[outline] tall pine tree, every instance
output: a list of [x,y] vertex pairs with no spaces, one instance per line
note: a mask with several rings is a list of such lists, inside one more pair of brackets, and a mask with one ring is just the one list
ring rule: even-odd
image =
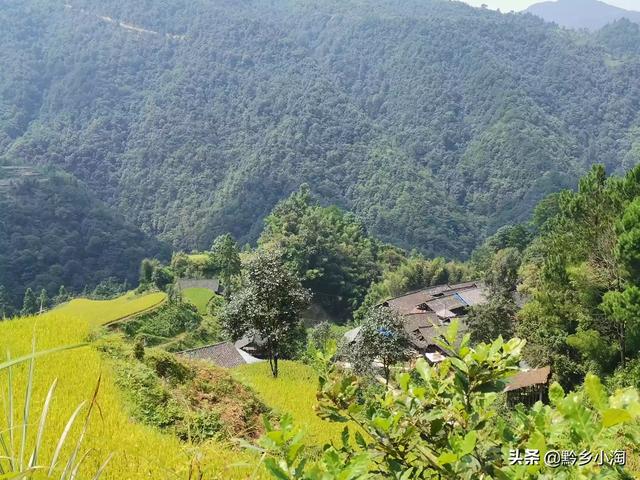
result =
[[24,316],[31,315],[35,314],[38,310],[38,300],[36,296],[31,288],[27,288],[25,292],[22,309],[20,313]]
[[0,320],[4,320],[10,315],[11,307],[6,289],[4,285],[0,285]]

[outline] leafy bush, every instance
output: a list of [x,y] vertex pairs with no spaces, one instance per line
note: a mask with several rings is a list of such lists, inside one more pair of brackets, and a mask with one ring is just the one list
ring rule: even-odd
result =
[[142,315],[122,325],[122,330],[129,338],[133,338],[138,335],[142,335],[149,339],[148,344],[156,344],[165,341],[182,333],[196,329],[200,324],[202,319],[198,313],[196,307],[188,303],[182,303],[178,304],[167,304],[157,310],[147,314]]
[[[489,345],[480,343],[475,350],[469,347],[469,335],[465,336],[459,347],[454,347],[458,327],[454,324],[446,336],[445,346],[454,354],[439,365],[431,366],[421,359],[416,366],[417,381],[409,372],[398,375],[398,385],[362,404],[357,402],[361,380],[329,364],[330,354],[323,357],[325,368],[320,377],[319,406],[320,415],[335,422],[354,422],[360,427],[355,432],[355,446],[351,441],[350,428],[345,427],[341,447],[328,445],[319,460],[306,453],[300,432],[293,426],[290,418],[283,418],[279,430],[267,424],[267,434],[260,443],[268,457],[265,463],[272,476],[279,479],[358,479],[371,478],[420,479],[453,479],[632,478],[630,472],[620,465],[605,463],[601,466],[591,462],[584,465],[547,467],[542,460],[549,451],[595,452],[603,450],[609,454],[614,451],[638,452],[640,444],[640,397],[635,389],[620,390],[608,398],[597,376],[588,376],[583,389],[567,395],[557,383],[550,388],[551,405],[536,404],[531,410],[519,405],[509,416],[498,415],[496,405],[509,377],[516,371],[524,341],[515,338],[506,343],[500,338]],[[523,452],[529,449],[539,451],[541,462],[529,465],[510,461],[511,450]]]
[[140,422],[174,434],[182,440],[198,442],[213,438],[221,440],[238,437],[253,439],[262,432],[262,416],[270,412],[253,391],[232,378],[225,370],[203,362],[190,361],[158,348],[146,349],[142,362],[135,358],[133,347],[121,337],[112,334],[99,340],[97,348],[114,360],[117,384],[123,390],[128,401],[130,414]]
[[144,363],[155,371],[158,376],[172,383],[183,383],[194,375],[187,366],[182,363],[172,354],[163,350],[155,348],[147,350],[144,357]]
[[189,414],[184,420],[176,429],[176,434],[181,440],[198,443],[219,436],[224,430],[224,426],[220,418],[220,413],[215,411],[198,411]]
[[169,386],[162,382],[153,369],[140,362],[120,362],[115,364],[118,370],[117,383],[126,393],[129,398],[131,412],[134,418],[146,424],[161,428],[172,427],[186,416],[182,407],[172,395]]

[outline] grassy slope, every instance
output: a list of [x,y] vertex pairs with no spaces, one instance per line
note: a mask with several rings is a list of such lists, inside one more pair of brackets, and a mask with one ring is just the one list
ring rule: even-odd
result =
[[189,301],[195,305],[198,309],[201,314],[205,314],[207,311],[207,305],[210,300],[215,294],[210,290],[205,288],[188,288],[182,292],[185,299]]
[[[94,413],[84,448],[93,450],[85,466],[94,471],[111,452],[115,455],[102,479],[186,479],[190,461],[195,453],[194,449],[181,443],[175,438],[134,422],[126,415],[122,397],[114,383],[114,375],[103,363],[99,353],[89,347],[44,357],[36,362],[34,408],[39,411],[48,388],[56,377],[59,382],[47,426],[46,449],[42,458],[49,458],[55,445],[54,438],[59,435],[72,411],[84,400],[90,399],[98,378],[103,374],[98,398],[101,414]],[[141,297],[126,296],[112,301],[75,300],[43,316],[0,322],[0,352],[11,350],[12,357],[29,352],[31,348],[31,340],[35,334],[38,349],[79,342],[85,339],[91,328],[145,309],[161,301],[164,294],[154,294]],[[200,448],[200,463],[207,473],[204,478],[247,478],[248,469],[229,470],[227,466],[247,458],[225,445],[211,443]],[[15,385],[19,392],[24,383],[26,368],[22,366],[14,370]],[[5,416],[0,414],[0,432],[5,428]],[[0,410],[4,411],[4,396],[0,396]],[[5,389],[6,377],[0,377],[0,385]],[[86,472],[80,478],[88,478]]]
[[319,418],[315,413],[316,395],[318,385],[317,376],[311,367],[297,362],[287,361],[281,361],[279,378],[275,379],[272,378],[268,362],[264,362],[238,367],[231,372],[239,380],[255,389],[266,404],[278,413],[291,413],[296,424],[303,427],[307,434],[307,443],[321,445],[339,438],[344,425],[327,422]]

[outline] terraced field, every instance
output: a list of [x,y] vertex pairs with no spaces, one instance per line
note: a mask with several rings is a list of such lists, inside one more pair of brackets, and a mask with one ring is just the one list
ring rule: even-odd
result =
[[279,377],[275,380],[271,375],[270,368],[268,362],[263,362],[242,366],[233,370],[234,377],[253,388],[267,405],[277,413],[290,413],[297,425],[303,428],[306,434],[305,441],[310,445],[323,445],[334,440],[338,440],[345,425],[327,422],[319,418],[314,409],[318,384],[318,377],[312,368],[302,363],[291,361],[281,361]]
[[207,312],[207,306],[212,297],[216,294],[210,290],[205,288],[187,288],[182,292],[185,299],[194,304],[198,309],[199,313],[204,314]]
[[[83,401],[90,400],[99,378],[101,382],[97,399],[99,408],[92,414],[84,447],[84,451],[91,451],[78,478],[92,478],[91,472],[95,472],[109,455],[114,454],[102,478],[115,480],[160,479],[188,479],[191,466],[196,465],[205,473],[204,478],[222,479],[247,478],[254,469],[248,465],[229,467],[240,462],[253,463],[253,459],[227,445],[214,442],[196,447],[182,443],[175,438],[134,422],[127,415],[123,399],[114,382],[114,375],[97,351],[89,346],[59,353],[37,359],[35,368],[34,409],[40,411],[47,391],[55,378],[59,381],[45,430],[44,447],[39,458],[47,459],[52,456],[56,441],[73,411]],[[37,350],[83,342],[93,328],[153,307],[163,301],[164,293],[137,297],[129,295],[110,301],[75,300],[42,316],[0,322],[0,352],[10,352],[13,357],[31,352],[31,339],[35,337]],[[23,398],[27,367],[22,365],[13,369],[16,398]],[[0,414],[0,431],[6,431],[6,417]],[[0,377],[0,383],[4,392],[7,381],[6,375]],[[0,411],[4,412],[6,400],[0,395]],[[17,433],[15,443],[20,440]]]

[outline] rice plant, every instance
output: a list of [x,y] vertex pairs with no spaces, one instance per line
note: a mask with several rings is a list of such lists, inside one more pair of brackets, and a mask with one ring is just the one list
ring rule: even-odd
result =
[[[31,479],[60,478],[81,433],[97,379],[101,378],[100,389],[75,464],[88,452],[76,475],[76,480],[91,480],[110,456],[108,466],[101,472],[100,480],[176,480],[197,479],[202,471],[205,479],[246,479],[251,467],[229,467],[240,462],[253,465],[254,460],[251,455],[232,444],[213,441],[196,446],[183,443],[178,438],[133,421],[127,403],[115,381],[114,366],[91,346],[69,350],[69,346],[84,342],[94,328],[152,307],[163,301],[164,293],[139,296],[129,294],[117,299],[104,301],[78,299],[37,317],[26,317],[0,323],[0,353],[10,350],[16,358],[12,360],[13,428],[8,428],[7,364],[0,371],[0,429],[8,445],[9,432],[14,431],[13,454],[7,455],[0,445],[0,457],[19,458],[23,405],[28,385],[30,356],[33,349],[32,339],[36,337],[38,349],[58,351],[55,355],[39,353],[32,384],[32,404],[24,457],[28,466],[37,434],[37,425],[50,387],[57,380],[37,455],[37,465],[50,467],[58,443],[72,417],[71,424],[51,477],[47,477],[49,469],[40,469],[32,473]],[[0,471],[0,480],[26,477],[16,470]],[[86,400],[76,415],[75,410]]]
[[[84,424],[75,441],[70,434],[76,421],[86,406],[86,401],[77,407],[58,436],[55,449],[49,460],[43,460],[41,455],[44,435],[58,380],[52,382],[39,413],[33,410],[34,372],[36,358],[60,351],[78,348],[83,345],[70,345],[35,353],[35,347],[31,354],[15,359],[10,359],[0,364],[0,374],[7,380],[4,394],[6,422],[6,428],[0,432],[0,478],[4,480],[42,478],[69,480],[77,479],[79,470],[89,452],[82,452],[82,446],[91,413],[94,406],[100,382],[99,379],[92,400],[86,409]],[[13,368],[17,365],[28,361],[28,373],[26,381],[24,398],[21,405],[14,389]],[[111,458],[110,455],[95,473],[93,479],[98,480]],[[68,442],[71,449],[66,458],[61,455]]]

